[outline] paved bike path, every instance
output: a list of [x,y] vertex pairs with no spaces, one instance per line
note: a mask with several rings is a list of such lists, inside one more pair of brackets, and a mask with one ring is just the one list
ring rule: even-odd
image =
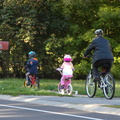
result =
[[62,107],[71,108],[75,109],[88,111],[93,112],[103,113],[108,114],[120,115],[120,108],[116,108],[106,107],[103,105],[120,105],[120,98],[113,98],[112,100],[108,100],[105,98],[99,98],[93,97],[95,98],[89,98],[85,95],[77,95],[73,97],[59,96],[40,96],[26,95],[22,95],[14,97],[9,95],[0,95],[0,99],[15,101],[31,103],[36,104],[46,105],[53,106]]

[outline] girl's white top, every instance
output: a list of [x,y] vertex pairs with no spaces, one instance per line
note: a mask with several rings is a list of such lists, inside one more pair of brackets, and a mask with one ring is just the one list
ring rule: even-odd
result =
[[69,62],[64,62],[62,66],[61,66],[63,69],[62,74],[65,75],[73,75],[73,69],[72,71],[73,67],[73,65],[71,62],[67,63]]

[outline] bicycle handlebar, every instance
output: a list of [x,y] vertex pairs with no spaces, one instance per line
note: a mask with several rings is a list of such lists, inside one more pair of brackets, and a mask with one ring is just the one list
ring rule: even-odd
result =
[[94,57],[89,55],[86,56],[83,55],[84,58],[89,58]]

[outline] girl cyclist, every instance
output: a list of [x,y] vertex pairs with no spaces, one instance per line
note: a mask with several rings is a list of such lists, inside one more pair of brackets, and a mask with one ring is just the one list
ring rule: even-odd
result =
[[[65,55],[63,60],[64,60],[63,64],[61,66],[62,72],[61,83],[60,81],[62,88],[63,90],[64,88],[65,80],[66,78],[70,78],[73,77],[73,73],[74,67],[72,61],[72,59],[70,55]],[[68,84],[71,84],[71,81],[69,81],[70,83]]]

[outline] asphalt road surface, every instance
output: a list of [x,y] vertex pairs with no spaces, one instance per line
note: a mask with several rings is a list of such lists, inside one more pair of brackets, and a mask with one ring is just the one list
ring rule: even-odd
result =
[[91,112],[79,110],[73,109],[72,108],[56,107],[46,105],[34,104],[30,103],[20,102],[5,100],[0,100],[0,120],[120,120],[120,116],[107,114],[103,114]]

